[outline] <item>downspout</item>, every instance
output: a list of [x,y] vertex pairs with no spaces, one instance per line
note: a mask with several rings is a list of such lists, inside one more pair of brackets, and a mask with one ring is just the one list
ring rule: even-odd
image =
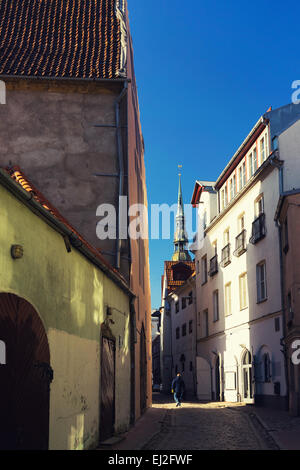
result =
[[130,425],[134,425],[135,421],[135,354],[136,332],[136,322],[135,315],[134,298],[132,298],[130,302]]
[[118,97],[115,102],[115,117],[116,123],[117,143],[117,147],[119,170],[119,188],[118,215],[116,223],[116,254],[115,265],[116,269],[120,269],[120,255],[121,249],[120,226],[121,213],[120,208],[120,197],[123,196],[124,188],[124,166],[122,142],[122,130],[120,122],[120,108],[121,102],[124,97],[127,93],[128,87],[128,82],[125,80],[122,91]]
[[194,327],[193,342],[194,342],[192,350],[193,358],[194,362],[193,369],[193,374],[194,390],[194,394],[197,398],[197,359],[196,361],[197,353],[197,304],[196,283],[196,278],[195,281],[195,296],[193,300],[194,300]]
[[[282,328],[283,332],[283,338],[281,342],[280,342],[283,348],[282,350],[284,357],[286,387],[287,407],[289,406],[289,387],[288,366],[288,362],[287,351],[285,342],[286,334],[286,325],[285,302],[285,288],[284,277],[283,264],[283,260],[282,237],[282,233],[280,223],[276,217],[275,222],[276,226],[278,229],[279,249],[280,267],[280,274],[281,296],[282,322],[283,322]],[[280,198],[284,195],[283,172],[283,164],[271,160],[271,164],[278,168],[279,182],[279,194]]]

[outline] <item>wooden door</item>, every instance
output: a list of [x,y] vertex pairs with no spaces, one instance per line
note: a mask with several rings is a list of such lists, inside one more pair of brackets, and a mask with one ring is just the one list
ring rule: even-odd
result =
[[6,364],[0,366],[0,449],[47,449],[49,434],[49,407],[50,385],[53,375],[50,365],[50,356],[48,342],[45,330],[38,314],[30,303],[16,295],[0,293],[0,338],[6,345]]
[[101,401],[100,424],[100,440],[103,441],[114,435],[115,411],[115,341],[106,337],[102,337],[101,360]]

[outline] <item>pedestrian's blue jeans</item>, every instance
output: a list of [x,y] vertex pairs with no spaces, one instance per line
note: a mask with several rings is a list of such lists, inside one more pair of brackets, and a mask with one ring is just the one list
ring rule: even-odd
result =
[[175,391],[174,395],[174,399],[176,403],[181,403],[181,398],[182,398],[180,393],[176,393]]

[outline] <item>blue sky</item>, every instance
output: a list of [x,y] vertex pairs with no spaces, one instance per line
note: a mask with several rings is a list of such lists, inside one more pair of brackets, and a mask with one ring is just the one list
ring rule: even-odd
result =
[[[135,66],[139,97],[142,127],[146,150],[145,157],[148,199],[148,204],[176,203],[178,184],[178,164],[183,164],[182,179],[184,203],[190,203],[195,179],[215,180],[257,120],[271,105],[273,109],[291,102],[292,82],[300,79],[299,34],[300,4],[295,1],[236,1],[190,0],[186,2],[179,0],[128,0],[130,22],[134,48]],[[160,306],[160,285],[164,259],[171,259],[173,248],[172,240],[150,240],[150,272],[153,309]]]

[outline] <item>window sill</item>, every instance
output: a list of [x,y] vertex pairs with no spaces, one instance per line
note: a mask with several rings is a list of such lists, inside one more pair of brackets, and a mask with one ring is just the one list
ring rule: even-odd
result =
[[259,300],[258,299],[256,303],[259,304],[266,302],[268,300],[267,296],[266,298]]

